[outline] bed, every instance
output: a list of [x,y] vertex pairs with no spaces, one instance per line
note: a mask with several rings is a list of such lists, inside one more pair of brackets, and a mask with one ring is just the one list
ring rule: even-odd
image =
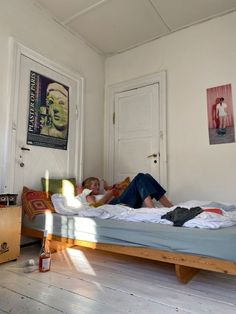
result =
[[[187,283],[200,269],[236,275],[236,220],[228,226],[212,228],[176,227],[169,223],[152,222],[144,221],[144,212],[148,209],[139,209],[138,216],[134,216],[134,211],[129,212],[129,219],[125,221],[124,216],[127,212],[120,218],[114,218],[114,207],[112,210],[113,216],[102,213],[102,209],[93,209],[93,214],[88,214],[88,210],[83,216],[61,213],[47,213],[36,215],[32,221],[25,214],[23,218],[22,234],[26,236],[42,238],[44,229],[48,229],[48,239],[52,250],[56,251],[75,246],[81,246],[134,256],[174,264],[176,275],[179,280],[183,283]],[[231,208],[230,214],[235,213]],[[192,206],[192,201],[187,206]],[[99,210],[102,215],[98,215]],[[157,209],[161,212],[162,209]]]

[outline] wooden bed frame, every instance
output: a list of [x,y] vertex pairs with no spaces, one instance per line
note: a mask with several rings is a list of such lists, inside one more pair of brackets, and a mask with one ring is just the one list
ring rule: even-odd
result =
[[[69,247],[79,246],[102,250],[132,256],[153,260],[174,264],[177,278],[179,279],[181,283],[188,283],[199,270],[207,270],[227,274],[236,275],[236,263],[230,261],[194,255],[183,253],[170,252],[161,250],[155,248],[137,247],[128,246],[112,244],[98,243],[71,239],[69,238],[59,237],[49,233],[48,238],[50,246],[52,252],[63,250]],[[43,232],[28,228],[22,226],[22,235],[37,238],[43,238]]]

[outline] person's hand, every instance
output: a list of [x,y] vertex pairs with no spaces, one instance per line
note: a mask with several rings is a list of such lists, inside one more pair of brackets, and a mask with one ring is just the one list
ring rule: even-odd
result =
[[112,188],[111,190],[106,191],[105,196],[108,198],[112,198],[114,196],[114,192]]
[[108,184],[106,180],[102,179],[100,180],[103,182],[104,190],[106,190],[106,191],[111,189],[111,188]]
[[110,203],[108,202],[114,198],[114,195],[113,190],[110,190],[106,191],[106,192],[103,197],[102,200],[101,200],[103,204],[105,204]]
[[120,189],[114,188],[110,191],[112,191],[114,197],[119,197],[121,193]]
[[120,190],[116,188],[111,188],[113,189],[108,190],[105,195],[106,195],[106,197],[110,198],[114,197],[118,197],[120,194]]

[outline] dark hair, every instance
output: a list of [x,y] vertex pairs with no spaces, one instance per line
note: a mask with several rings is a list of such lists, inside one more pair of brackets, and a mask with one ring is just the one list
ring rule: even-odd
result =
[[221,96],[220,101],[224,101],[224,98],[222,97]]
[[100,182],[98,178],[96,177],[88,177],[90,178],[86,178],[82,183],[82,186],[85,188],[90,188],[91,182],[96,180],[96,181]]

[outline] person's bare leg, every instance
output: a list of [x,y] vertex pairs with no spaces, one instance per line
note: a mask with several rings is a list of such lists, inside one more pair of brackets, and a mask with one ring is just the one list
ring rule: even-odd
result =
[[168,207],[168,208],[173,206],[173,205],[164,194],[159,200],[159,201],[164,207]]
[[223,126],[223,117],[220,117],[220,126],[219,126],[222,130]]
[[149,196],[147,196],[144,200],[144,205],[145,203],[146,207],[150,208],[154,208],[155,206],[153,202],[151,197]]
[[226,128],[226,116],[223,117],[223,123],[222,121],[223,126],[221,127]]

